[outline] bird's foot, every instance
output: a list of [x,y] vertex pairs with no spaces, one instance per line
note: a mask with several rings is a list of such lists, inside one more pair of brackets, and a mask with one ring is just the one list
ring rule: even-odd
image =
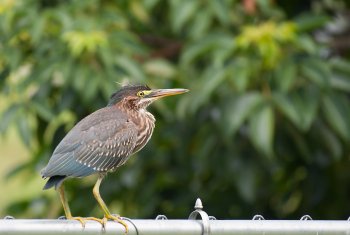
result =
[[85,223],[84,219],[86,218],[80,217],[67,217],[67,220],[75,220],[79,221],[82,225],[83,228],[85,228],[86,221]]
[[104,226],[104,219],[101,219],[93,217],[86,217],[82,219],[86,220],[90,220],[98,222],[103,226]]
[[89,220],[96,221],[102,224],[103,227],[105,223],[104,220],[105,219],[101,219],[93,217],[71,217],[66,219],[71,220],[75,220],[79,221],[82,225],[83,228],[85,228],[86,222],[87,221]]
[[125,229],[125,234],[129,233],[128,232],[128,226],[122,219],[119,215],[106,214],[103,219],[105,222],[106,224],[107,220],[112,220],[117,222],[123,225]]

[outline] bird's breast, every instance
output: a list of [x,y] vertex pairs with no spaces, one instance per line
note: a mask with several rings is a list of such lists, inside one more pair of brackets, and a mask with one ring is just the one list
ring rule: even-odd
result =
[[127,115],[136,126],[137,130],[136,144],[133,153],[135,153],[142,149],[147,143],[150,139],[152,135],[155,125],[155,119],[153,115],[145,109],[142,109],[137,111],[129,113]]
[[137,133],[137,140],[134,151],[133,152],[135,153],[143,148],[151,138],[155,125],[155,119],[153,115],[149,112],[146,110],[142,110],[132,115],[134,120],[132,120],[136,125],[138,130]]

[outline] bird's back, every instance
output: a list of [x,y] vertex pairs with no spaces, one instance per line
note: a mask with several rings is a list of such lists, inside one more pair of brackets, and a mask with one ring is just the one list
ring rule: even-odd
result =
[[83,119],[78,123],[72,129],[61,141],[54,151],[47,166],[41,172],[43,178],[51,177],[47,184],[44,188],[48,188],[59,185],[67,177],[82,177],[97,173],[102,173],[115,170],[115,168],[123,164],[134,151],[137,140],[138,129],[136,124],[128,118],[125,112],[115,106],[103,108],[91,114]]

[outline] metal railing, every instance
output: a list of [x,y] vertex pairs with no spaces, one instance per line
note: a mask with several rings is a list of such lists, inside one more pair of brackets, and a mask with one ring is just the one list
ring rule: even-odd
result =
[[[128,235],[165,235],[169,234],[182,235],[208,235],[229,234],[252,235],[285,234],[292,235],[296,234],[311,235],[336,235],[340,234],[345,235],[350,235],[350,220],[336,221],[325,220],[321,221],[314,220],[308,215],[304,216],[299,220],[266,220],[260,215],[254,216],[252,220],[216,220],[215,217],[209,216],[203,209],[202,203],[197,199],[195,207],[195,211],[192,212],[187,220],[168,220],[165,215],[160,215],[154,220],[130,219],[124,218],[129,228]],[[108,221],[104,229],[99,223],[92,221],[87,222],[84,229],[79,222],[59,219],[60,220],[38,220],[16,219],[9,217],[5,217],[0,223],[0,234],[16,235],[19,234],[44,234],[48,235],[61,234],[102,234],[106,235],[111,234],[124,234],[125,230],[122,225],[112,221]]]

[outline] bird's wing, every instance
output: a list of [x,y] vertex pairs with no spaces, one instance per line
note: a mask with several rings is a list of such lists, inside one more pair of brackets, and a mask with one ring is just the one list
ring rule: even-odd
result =
[[107,107],[97,111],[80,121],[64,138],[56,148],[47,166],[41,174],[45,177],[50,177],[56,175],[63,175],[77,177],[83,177],[98,172],[104,172],[112,170],[124,163],[132,153],[136,144],[137,130],[135,124],[127,119],[126,115],[121,112],[111,112],[111,107]]

